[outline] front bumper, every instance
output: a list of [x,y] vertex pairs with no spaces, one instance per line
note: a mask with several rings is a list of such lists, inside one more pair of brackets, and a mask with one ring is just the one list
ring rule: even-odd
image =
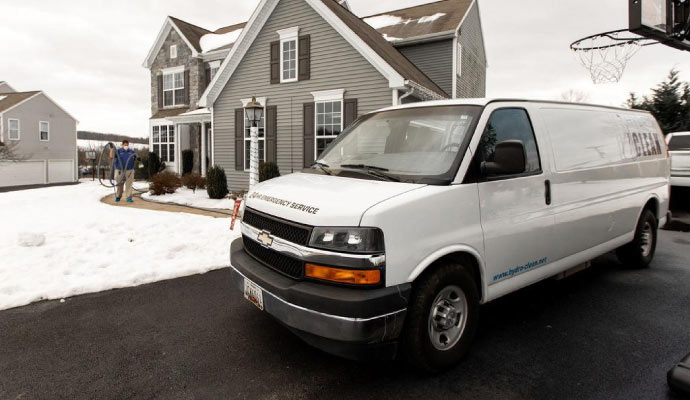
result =
[[[241,238],[232,242],[230,255],[232,280],[235,288],[243,292],[245,279],[249,279],[261,288],[263,293],[264,310],[292,330],[307,342],[328,352],[349,358],[391,358],[395,353],[395,340],[399,337],[405,317],[411,285],[407,284],[377,289],[363,289],[339,287],[312,282],[298,281],[287,277],[265,266],[246,253]],[[377,351],[368,351],[374,347]]]

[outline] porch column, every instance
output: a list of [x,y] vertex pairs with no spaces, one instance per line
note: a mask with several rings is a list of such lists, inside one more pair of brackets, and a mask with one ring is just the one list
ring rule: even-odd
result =
[[206,171],[207,167],[206,163],[207,149],[207,142],[206,138],[207,134],[207,125],[205,122],[201,122],[202,126],[201,141],[201,176],[206,177]]
[[180,151],[181,145],[181,139],[180,124],[175,124],[175,159],[177,174],[182,174],[181,149]]

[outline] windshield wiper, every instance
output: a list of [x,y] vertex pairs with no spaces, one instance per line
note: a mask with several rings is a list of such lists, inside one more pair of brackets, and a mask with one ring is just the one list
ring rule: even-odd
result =
[[364,170],[367,174],[381,178],[390,181],[396,182],[400,182],[400,179],[391,175],[386,173],[389,169],[383,167],[373,166],[361,164],[345,164],[339,166],[342,168],[359,169]]
[[316,161],[312,164],[312,167],[316,166],[320,168],[322,171],[328,175],[332,175],[332,173],[329,168],[330,166],[327,164],[322,162]]

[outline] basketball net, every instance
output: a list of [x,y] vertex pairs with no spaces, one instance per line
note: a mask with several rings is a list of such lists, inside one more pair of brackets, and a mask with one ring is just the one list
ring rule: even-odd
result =
[[626,30],[618,30],[589,36],[574,42],[570,45],[571,50],[577,55],[581,63],[590,73],[591,78],[594,84],[611,83],[616,83],[620,81],[629,60],[638,52],[641,47],[657,43],[657,41],[638,36]]

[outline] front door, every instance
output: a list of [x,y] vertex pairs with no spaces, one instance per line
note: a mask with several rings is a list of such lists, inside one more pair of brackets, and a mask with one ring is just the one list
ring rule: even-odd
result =
[[[547,173],[544,169],[539,150],[540,146],[536,139],[528,111],[523,108],[497,108],[491,113],[475,155],[475,165],[479,165],[482,161],[492,161],[497,143],[510,140],[519,140],[525,148],[526,158],[525,172],[517,174],[492,175],[488,173],[478,172],[478,186],[481,220],[484,236],[486,271],[489,286],[506,281],[538,269],[551,262],[555,255],[554,248],[557,244],[554,239],[554,218],[547,204]],[[504,294],[511,285],[507,285],[504,289],[498,291]],[[521,280],[522,286],[531,283]]]

